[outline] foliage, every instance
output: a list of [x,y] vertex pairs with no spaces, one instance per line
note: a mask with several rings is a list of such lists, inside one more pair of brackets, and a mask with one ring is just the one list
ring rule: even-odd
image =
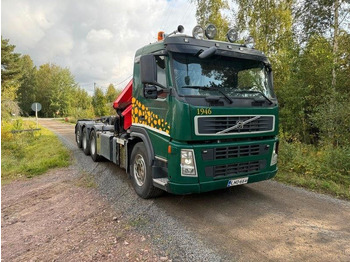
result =
[[15,101],[17,89],[19,88],[20,82],[21,73],[19,60],[20,54],[14,52],[15,46],[9,44],[9,40],[1,38],[1,104],[2,118],[8,117],[12,114],[16,114],[19,111]]
[[300,186],[309,188],[315,191],[329,193],[338,197],[343,198],[350,199],[350,161],[350,147],[344,148],[339,147],[335,148],[333,146],[327,145],[320,147],[316,147],[312,145],[308,145],[295,141],[291,143],[286,142],[284,138],[281,139],[279,154],[279,171],[276,177],[278,181],[295,184]]
[[331,0],[303,0],[298,2],[294,7],[295,19],[295,30],[297,30],[300,42],[304,42],[309,40],[309,38],[315,35],[323,35],[328,32],[329,32],[334,21],[334,16],[332,11],[332,7],[335,1]]
[[18,119],[14,121],[2,121],[1,126],[1,165],[2,173],[1,175],[2,183],[7,183],[15,179],[26,177],[28,178],[45,173],[48,169],[58,167],[68,166],[70,162],[70,158],[69,151],[63,146],[55,135],[50,131],[42,127],[40,131],[31,132],[27,132],[12,134],[10,130],[17,130],[35,128],[36,124],[33,122]]
[[115,114],[115,109],[113,107],[113,103],[119,95],[121,92],[116,90],[113,84],[110,84],[107,89],[106,94],[106,98],[108,106],[110,116]]
[[226,34],[229,29],[229,23],[227,17],[224,16],[222,12],[229,9],[229,6],[227,0],[191,0],[196,3],[197,9],[196,16],[198,24],[205,28],[207,24],[214,24],[217,28],[217,34],[216,39],[226,41]]
[[68,69],[64,69],[58,66],[51,64],[45,64],[39,67],[37,74],[37,87],[40,92],[37,92],[36,101],[42,104],[42,108],[41,115],[46,117],[63,116],[68,114],[71,106],[72,101],[74,98],[73,96],[76,85],[74,78]]
[[108,114],[109,110],[106,98],[101,88],[97,87],[94,94],[92,103],[94,108],[95,115],[101,117],[101,116],[105,116]]
[[120,93],[121,92],[118,92],[115,88],[113,84],[110,84],[107,89],[106,93],[106,97],[107,103],[113,103],[116,99]]
[[31,107],[32,103],[36,102],[37,82],[36,76],[37,70],[33,63],[33,62],[29,55],[25,55],[20,58],[20,66],[22,74],[21,80],[21,84],[17,92],[17,99],[23,115],[28,116],[30,115],[32,111]]

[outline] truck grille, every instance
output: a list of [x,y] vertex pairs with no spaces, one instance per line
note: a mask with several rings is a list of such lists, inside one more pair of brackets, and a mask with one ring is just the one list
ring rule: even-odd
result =
[[205,172],[207,177],[216,177],[237,176],[244,175],[246,174],[258,172],[260,170],[264,169],[266,166],[266,160],[261,160],[259,161],[253,161],[240,163],[236,163],[224,165],[213,166],[207,167],[205,168]]
[[[251,115],[253,116],[196,116],[195,119],[195,131],[197,135],[224,135],[235,134],[258,133],[262,133],[274,131],[274,116],[257,116]],[[226,131],[226,129],[230,129]]]
[[245,157],[261,155],[268,153],[270,146],[266,144],[255,144],[253,145],[232,146],[228,147],[222,147],[211,149],[206,149],[202,150],[202,159],[205,160],[215,160],[233,158],[241,157]]

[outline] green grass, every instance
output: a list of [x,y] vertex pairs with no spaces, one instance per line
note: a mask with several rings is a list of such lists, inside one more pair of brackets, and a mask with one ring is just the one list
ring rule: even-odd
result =
[[319,147],[315,147],[311,145],[306,145],[298,142],[290,143],[282,141],[280,145],[279,156],[279,164],[278,162],[279,171],[275,179],[281,182],[306,188],[316,192],[329,194],[340,198],[350,200],[350,148],[346,147],[344,148],[328,146]]
[[14,129],[20,130],[25,129],[36,128],[36,123],[29,121],[23,121],[20,119],[13,121],[2,121],[1,126],[2,131],[1,136],[1,155],[2,159],[1,164],[1,178],[2,184],[7,184],[14,180],[24,178],[30,178],[44,173],[51,168],[62,167],[67,167],[70,163],[70,152],[63,146],[54,133],[40,126],[41,130],[33,132],[25,132],[16,134],[12,134],[10,131]]

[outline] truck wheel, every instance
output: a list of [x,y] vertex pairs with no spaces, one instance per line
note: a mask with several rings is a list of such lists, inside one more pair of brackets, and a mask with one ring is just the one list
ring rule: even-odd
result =
[[94,130],[92,130],[90,134],[90,150],[91,158],[92,158],[94,162],[96,162],[100,161],[101,157],[97,154],[97,146],[96,131]]
[[151,170],[151,166],[149,164],[149,157],[146,150],[143,142],[138,142],[134,147],[131,156],[131,177],[133,186],[137,194],[141,197],[145,199],[152,198],[160,195],[164,192],[162,190],[153,186],[153,182]]
[[76,141],[78,148],[82,148],[81,133],[79,126],[75,134]]
[[83,152],[86,154],[84,155],[89,155],[90,153],[90,147],[88,143],[88,141],[87,128],[84,128],[83,131],[82,140],[82,144]]

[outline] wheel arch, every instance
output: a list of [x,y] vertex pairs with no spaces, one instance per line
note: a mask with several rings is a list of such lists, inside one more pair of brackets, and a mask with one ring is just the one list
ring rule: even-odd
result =
[[140,142],[143,142],[145,146],[146,151],[149,157],[149,161],[148,165],[152,166],[153,165],[154,157],[154,151],[152,143],[146,130],[142,128],[138,127],[131,127],[130,130],[131,130],[130,137],[128,144],[128,156],[127,173],[130,173],[131,155],[133,149],[136,144]]

